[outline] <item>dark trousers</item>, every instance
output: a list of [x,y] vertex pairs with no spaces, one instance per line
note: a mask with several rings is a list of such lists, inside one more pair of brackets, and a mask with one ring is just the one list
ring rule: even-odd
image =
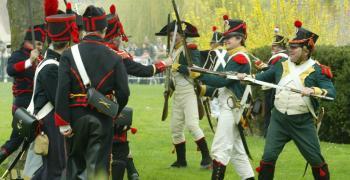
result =
[[324,163],[324,159],[321,153],[319,141],[314,123],[313,117],[310,113],[297,115],[289,115],[283,114],[274,108],[272,111],[271,121],[268,130],[265,144],[264,153],[262,159],[265,162],[270,163],[275,162],[286,144],[291,140],[293,140],[299,150],[308,163],[314,166],[318,166]]
[[123,180],[124,174],[127,167],[128,159],[128,155],[130,150],[129,147],[128,142],[113,142],[112,155],[113,159],[112,166],[112,179],[115,180]]
[[[12,121],[12,131],[10,137],[1,147],[1,149],[5,149],[9,156],[11,154],[19,148],[22,143],[24,139],[21,136],[20,138],[19,132],[15,129],[13,127],[15,127],[16,126],[15,121],[13,118]],[[31,96],[27,97],[27,96],[23,97],[18,97],[14,98],[12,108],[12,115],[14,115],[14,113],[18,107],[24,107],[26,108],[29,104]]]
[[65,155],[64,142],[64,138],[59,131],[59,128],[55,126],[54,117],[54,113],[53,111],[43,119],[43,125],[42,129],[49,139],[49,144],[48,155],[42,157],[43,161],[43,165],[34,176],[31,180],[42,180],[46,179],[51,180],[59,180],[61,179],[62,171],[64,170],[65,166]]
[[23,138],[19,136],[19,132],[13,128],[12,127],[12,131],[9,139],[3,144],[1,148],[5,149],[8,154],[9,155],[13,153],[13,152],[17,150],[22,143],[24,139]]
[[[67,179],[71,180],[84,179],[108,179],[110,156],[112,145],[113,130],[113,126],[112,119],[100,113],[87,109],[80,111],[72,112],[73,117],[71,121],[71,125],[74,133],[73,137],[67,139],[68,158],[67,163]],[[82,114],[86,114],[76,119],[74,116],[78,116]]]
[[270,89],[265,91],[265,102],[264,106],[265,110],[264,120],[265,124],[264,131],[265,129],[264,136],[265,138],[267,133],[267,132],[269,124],[270,124],[271,112],[271,111],[274,106],[274,101],[275,91],[274,89]]

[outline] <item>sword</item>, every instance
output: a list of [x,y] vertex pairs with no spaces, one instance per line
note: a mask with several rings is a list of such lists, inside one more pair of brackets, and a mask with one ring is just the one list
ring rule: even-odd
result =
[[214,134],[215,132],[211,119],[210,106],[209,100],[207,97],[203,102],[204,107],[206,115],[207,115],[208,122],[211,129]]
[[[277,89],[285,90],[297,93],[302,94],[302,92],[301,90],[285,86],[281,86],[276,84],[270,83],[263,81],[257,80],[254,78],[250,77],[246,77],[241,81],[246,81],[255,84],[272,88]],[[237,76],[238,73],[236,72],[220,72],[210,71],[202,68],[196,67],[188,67],[188,68],[190,71],[203,73],[216,75],[229,79],[236,80],[240,80]],[[322,99],[329,100],[334,100],[334,98],[321,95],[310,94],[309,96],[311,96]]]

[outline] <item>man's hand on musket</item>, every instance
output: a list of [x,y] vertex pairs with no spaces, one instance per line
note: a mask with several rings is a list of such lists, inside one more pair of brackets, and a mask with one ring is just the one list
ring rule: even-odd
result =
[[311,96],[309,95],[315,94],[315,93],[314,89],[306,87],[302,88],[301,92],[302,96]]
[[189,69],[187,65],[183,65],[178,63],[174,63],[173,65],[172,63],[172,71],[181,73],[182,74],[186,76],[188,76],[193,79],[195,79],[199,77],[200,75],[201,77],[201,73],[192,71]]
[[32,51],[31,49],[30,56],[30,60],[31,64],[37,64],[35,63],[39,60],[38,56],[39,58],[40,52],[38,49],[33,49]]
[[173,60],[169,57],[168,56],[165,60],[164,58],[164,61],[167,67],[171,66],[173,64]]
[[239,80],[244,80],[244,77],[245,79],[248,75],[245,73],[238,73],[236,74]]

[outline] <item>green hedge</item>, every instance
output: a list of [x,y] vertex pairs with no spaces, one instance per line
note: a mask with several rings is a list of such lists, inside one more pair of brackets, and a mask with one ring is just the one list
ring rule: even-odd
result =
[[[318,46],[314,54],[313,53],[313,58],[317,60],[323,64],[331,67],[334,77],[332,80],[336,89],[337,93],[336,98],[334,102],[321,102],[321,106],[324,106],[326,111],[322,124],[320,131],[320,140],[338,143],[350,143],[350,75],[350,46],[337,47],[333,46]],[[270,47],[264,47],[252,50],[252,53],[258,57],[263,60],[268,60],[271,55]],[[263,99],[261,92],[254,91],[256,92],[256,97]],[[257,127],[261,127],[261,122],[255,123]]]

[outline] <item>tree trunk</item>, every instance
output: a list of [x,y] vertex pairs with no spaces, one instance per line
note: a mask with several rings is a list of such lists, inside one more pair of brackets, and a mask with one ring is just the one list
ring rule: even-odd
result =
[[44,18],[43,5],[43,0],[7,0],[7,7],[9,15],[10,22],[11,38],[11,47],[12,51],[13,51],[19,48],[23,41],[25,33],[26,30],[30,27],[28,3],[30,1],[32,9],[33,21],[34,25],[43,23],[44,21],[43,16]]

